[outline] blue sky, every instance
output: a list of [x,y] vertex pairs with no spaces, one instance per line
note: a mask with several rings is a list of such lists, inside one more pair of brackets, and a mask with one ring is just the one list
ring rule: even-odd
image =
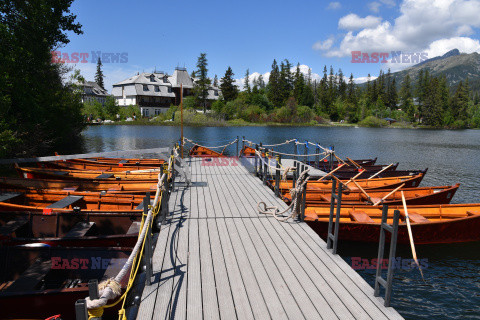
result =
[[[198,54],[206,51],[209,64],[209,75],[222,77],[228,65],[232,67],[236,78],[243,78],[246,69],[263,74],[269,71],[273,59],[281,60],[287,58],[290,62],[305,65],[304,70],[311,68],[313,73],[321,74],[325,65],[341,68],[348,77],[352,72],[356,78],[378,75],[379,69],[391,67],[394,71],[404,68],[409,64],[351,63],[351,51],[374,52],[389,52],[396,50],[407,52],[427,52],[429,57],[440,55],[451,49],[456,48],[468,53],[480,50],[477,31],[480,24],[480,1],[476,0],[373,0],[369,2],[351,1],[239,1],[136,1],[76,0],[71,9],[83,27],[84,35],[70,35],[71,42],[59,51],[69,53],[99,51],[106,53],[128,53],[128,63],[104,63],[107,89],[111,91],[111,85],[142,71],[151,72],[154,68],[171,73],[176,66],[186,66],[190,73],[194,69]],[[96,64],[88,63],[75,65],[89,81],[93,79]]]

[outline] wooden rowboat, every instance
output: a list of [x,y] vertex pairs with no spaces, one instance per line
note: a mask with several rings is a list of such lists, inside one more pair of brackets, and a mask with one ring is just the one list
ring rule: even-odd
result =
[[[459,242],[480,241],[480,203],[474,204],[452,204],[438,205],[408,206],[408,212],[410,219],[414,242],[416,244],[455,243]],[[342,206],[339,230],[339,239],[343,240],[369,242],[378,242],[382,208],[377,206]],[[305,220],[321,237],[326,238],[330,206],[312,206],[305,209]],[[410,243],[404,214],[403,206],[389,206],[389,216],[388,223],[392,223],[394,209],[398,209],[401,214],[402,221],[399,226],[398,237],[398,243]]]
[[157,181],[160,170],[152,170],[146,169],[146,171],[105,172],[101,171],[81,170],[51,169],[49,169],[15,166],[18,173],[25,178],[47,179],[82,180],[146,180]]
[[[366,190],[381,189],[388,189],[392,190],[404,184],[403,188],[409,188],[418,186],[425,175],[421,172],[420,174],[413,176],[394,177],[384,178],[360,179],[356,179],[355,182],[361,187]],[[319,181],[313,180],[309,180],[307,183],[307,193],[316,190],[323,190],[328,192],[331,191],[332,185],[332,180],[326,180]],[[281,192],[291,190],[293,182],[290,180],[280,182],[280,188]],[[351,191],[360,189],[351,181],[348,185]],[[268,181],[273,188],[275,185],[275,181],[273,180]],[[349,180],[342,180],[343,183],[347,183]]]
[[106,212],[120,213],[123,212],[134,212],[141,213],[143,208],[142,198],[139,196],[121,196],[113,195],[101,196],[97,193],[91,195],[85,192],[83,195],[73,195],[69,193],[61,192],[41,193],[43,192],[28,192],[24,193],[18,192],[0,194],[0,211],[15,211],[42,212],[47,215],[56,212],[78,212],[82,211],[95,213]]
[[92,179],[72,180],[46,179],[30,179],[11,177],[0,177],[0,187],[7,188],[20,188],[43,189],[51,189],[73,191],[105,191],[109,193],[120,193],[124,192],[144,194],[146,191],[155,192],[158,180],[113,180],[109,179],[99,180]]
[[121,164],[118,165],[114,164],[103,164],[86,162],[82,162],[72,161],[69,160],[67,161],[40,162],[38,164],[38,168],[64,169],[69,170],[88,170],[99,171],[118,172],[122,172],[135,170],[156,169],[158,170],[161,165],[153,166],[139,166],[130,165],[128,166]]
[[[377,158],[373,158],[375,159],[361,159],[353,160],[353,161],[361,166],[370,166],[375,164],[377,160]],[[322,170],[323,171],[330,170],[330,162],[328,158],[323,160],[319,163],[318,168]],[[317,162],[314,160],[310,160],[312,161],[308,161],[308,164],[312,166],[317,167]],[[333,168],[338,167],[339,164],[341,164],[338,160],[334,160],[333,163]],[[344,160],[344,162],[347,162],[350,166],[351,164],[348,160]],[[313,157],[309,158],[312,159]]]
[[189,154],[189,156],[192,157],[224,157],[223,152],[221,153],[218,152],[202,146],[196,145],[195,145],[190,149]]
[[[88,288],[88,281],[92,279],[105,280],[116,276],[125,263],[131,252],[131,248],[81,248],[39,247],[24,246],[20,247],[0,247],[0,258],[4,263],[0,263],[0,305],[2,319],[44,319],[60,313],[63,319],[75,319],[75,310],[74,305],[76,300],[83,299],[89,295]],[[118,317],[119,306],[106,309],[103,318],[110,319]],[[120,283],[123,293],[128,282],[129,272],[123,277]]]
[[[385,189],[369,190],[367,193],[369,197],[359,190],[355,190],[350,192],[346,192],[342,194],[342,205],[376,204],[380,206],[383,198],[383,204],[392,205],[402,205],[402,200],[401,191],[405,196],[407,205],[447,204],[450,203],[455,193],[461,184],[457,184],[453,186],[422,187],[412,188],[406,188],[393,192]],[[331,191],[315,191],[308,191],[306,195],[306,202],[307,206],[313,206],[331,203]],[[290,193],[284,191],[284,199],[289,204],[291,200]]]
[[[376,171],[363,171],[359,172],[355,171],[344,171],[340,170],[335,172],[334,175],[339,179],[343,180],[347,180],[352,178],[356,176],[358,180],[359,179],[367,179],[374,175],[377,178],[397,177],[404,176],[412,176],[417,175],[421,173],[426,174],[428,170],[428,168],[424,170],[386,170],[382,172]],[[327,179],[331,179],[329,176]]]
[[[123,158],[113,158],[97,157],[99,158],[75,159],[70,159],[65,161],[72,162],[80,163],[101,164],[107,165],[128,166],[153,166],[157,167],[166,162],[162,159],[146,158],[147,159],[129,158],[131,159]],[[58,162],[63,162],[62,160]]]
[[[396,162],[398,163],[388,166],[390,165],[365,165],[361,167],[363,168],[358,168],[354,166],[351,164],[348,166],[344,166],[338,171],[336,172],[354,172],[358,173],[365,170],[366,171],[377,172],[385,169],[385,171],[395,171],[400,163]],[[328,172],[330,171],[329,167],[326,167],[320,166],[320,170]]]
[[133,247],[137,241],[142,215],[138,213],[93,213],[81,212],[73,214],[69,212],[56,212],[48,215],[38,212],[0,212],[0,245],[8,245],[45,244],[52,247]]

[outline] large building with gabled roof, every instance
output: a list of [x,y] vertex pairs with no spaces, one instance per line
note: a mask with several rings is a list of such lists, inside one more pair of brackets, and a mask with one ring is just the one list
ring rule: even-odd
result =
[[[177,68],[171,76],[162,71],[155,71],[151,73],[142,72],[123,81],[114,84],[112,92],[119,106],[137,105],[140,107],[142,115],[148,117],[158,115],[166,111],[172,104],[177,105],[180,103],[180,89],[183,84],[183,97],[188,96],[193,94],[194,80],[190,76],[185,68]],[[209,89],[208,100],[218,100],[219,96],[219,89],[213,87]]]

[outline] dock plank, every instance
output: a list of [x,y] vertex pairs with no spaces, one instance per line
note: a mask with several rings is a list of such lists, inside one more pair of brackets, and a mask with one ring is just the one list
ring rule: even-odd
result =
[[187,159],[192,176],[192,187],[181,184],[173,190],[170,200],[170,214],[158,237],[153,259],[154,265],[154,282],[144,289],[137,319],[353,319],[403,319],[393,308],[384,308],[382,299],[373,296],[373,290],[340,256],[331,254],[326,248],[326,244],[306,223],[294,221],[280,222],[270,216],[258,214],[257,205],[259,201],[285,209],[285,203],[257,178],[252,175],[244,165],[222,162],[218,165],[205,165],[201,159]]

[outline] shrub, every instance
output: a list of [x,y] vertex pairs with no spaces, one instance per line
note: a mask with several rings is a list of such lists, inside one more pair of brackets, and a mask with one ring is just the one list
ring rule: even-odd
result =
[[377,118],[373,116],[369,116],[367,117],[361,121],[359,123],[360,126],[369,127],[380,127],[387,126],[388,124],[388,122],[382,119]]
[[312,109],[307,106],[299,106],[297,109],[297,117],[299,122],[304,123],[310,122],[313,118],[314,117],[314,113]]
[[284,107],[278,108],[275,112],[275,118],[277,122],[284,123],[290,122],[290,121],[292,117],[292,111],[285,106]]
[[138,118],[141,114],[140,108],[136,105],[130,105],[128,106],[121,107],[119,108],[119,112],[121,119],[121,120],[125,120],[125,119],[130,117],[133,118],[134,113],[137,117]]
[[242,118],[247,121],[254,122],[262,122],[264,119],[266,115],[264,111],[261,107],[255,105],[251,105],[243,112],[243,116]]

